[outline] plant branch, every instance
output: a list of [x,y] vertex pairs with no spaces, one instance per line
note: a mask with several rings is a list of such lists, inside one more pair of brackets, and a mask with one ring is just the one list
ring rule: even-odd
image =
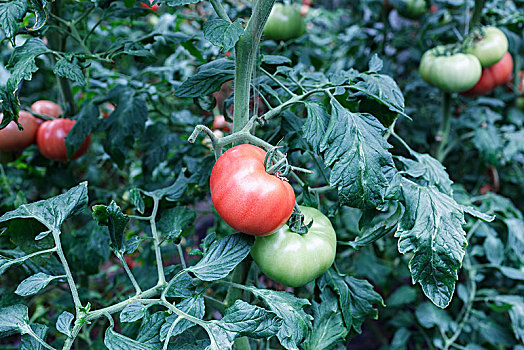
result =
[[219,0],[210,0],[212,6],[219,17],[220,18],[227,21],[231,23],[231,20],[228,15],[223,6],[221,1]]
[[439,142],[435,155],[437,160],[438,160],[442,163],[444,159],[443,155],[443,151],[449,140],[450,127],[451,121],[451,94],[443,91],[442,106],[442,118],[440,128],[437,134],[436,140]]
[[159,203],[159,199],[153,196],[153,211],[151,215],[150,222],[152,234],[154,241],[154,246],[157,266],[158,276],[158,285],[165,285],[166,282],[165,277],[161,252],[160,245],[160,237],[158,233],[155,220],[156,220],[156,216],[158,212]]
[[137,295],[141,293],[142,291],[136,280],[129,267],[122,254],[121,253],[117,253],[116,255],[121,262],[125,271],[127,274],[136,291],[136,293]]

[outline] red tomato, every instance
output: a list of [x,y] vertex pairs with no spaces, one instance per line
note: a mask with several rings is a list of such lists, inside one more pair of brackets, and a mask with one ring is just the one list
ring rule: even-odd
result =
[[[13,121],[8,124],[4,129],[0,130],[0,151],[19,151],[24,149],[35,142],[36,135],[39,125],[36,118],[31,114],[25,111],[20,111],[18,121],[23,126],[23,131],[18,131],[18,125]],[[0,122],[2,119],[4,114],[0,114]]]
[[268,174],[265,170],[264,161],[266,152],[260,148],[249,144],[243,144],[231,148],[219,157],[212,170],[210,180],[211,195],[213,204],[221,218],[234,229],[244,233],[256,236],[264,236],[273,233],[285,224],[292,213],[295,202],[295,194],[290,184],[273,175]]
[[500,61],[489,67],[483,68],[481,77],[474,87],[462,94],[462,95],[472,97],[485,95],[490,93],[498,86],[503,84],[510,79],[513,69],[513,60],[510,53],[508,51]]
[[104,119],[106,118],[115,110],[115,106],[112,104],[108,102],[107,102],[103,104],[101,108],[102,116]]
[[34,113],[48,116],[54,118],[56,118],[62,114],[63,114],[63,111],[61,107],[57,104],[51,101],[45,100],[39,100],[41,101],[37,101],[31,105],[31,108]]
[[225,132],[230,132],[231,130],[231,123],[228,122],[223,115],[216,115],[213,122],[213,129],[216,130],[222,130]]
[[[65,138],[68,134],[76,122],[76,121],[69,119],[58,119],[44,122],[40,127],[37,134],[37,144],[40,151],[45,157],[52,160],[65,162],[67,159],[67,151],[65,143]],[[90,144],[90,136],[89,134],[80,147],[71,158],[71,161],[85,154]]]
[[140,6],[147,9],[151,9],[152,11],[157,12],[158,10],[159,5],[157,4],[150,6],[153,2],[153,0],[149,0],[150,5],[145,4],[147,3],[142,2],[141,1]]
[[489,67],[494,77],[496,86],[501,85],[510,79],[513,69],[513,60],[511,54],[507,51],[502,59],[491,67]]

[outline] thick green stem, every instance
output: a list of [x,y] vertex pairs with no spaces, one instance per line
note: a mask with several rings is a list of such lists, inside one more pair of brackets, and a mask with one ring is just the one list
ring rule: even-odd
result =
[[82,306],[78,293],[78,291],[70,269],[62,248],[60,238],[60,231],[53,230],[51,229],[52,233],[55,243],[56,248],[56,252],[62,265],[64,269],[73,299],[75,306],[77,316],[78,315],[78,311]]
[[442,102],[442,118],[440,127],[439,131],[437,135],[437,141],[439,142],[436,153],[436,157],[441,163],[444,159],[443,154],[443,150],[444,150],[449,140],[450,127],[451,121],[451,94],[444,91]]
[[158,211],[159,203],[158,198],[153,198],[154,204],[153,210],[150,221],[151,228],[152,234],[154,241],[154,246],[157,266],[158,276],[158,284],[163,285],[166,283],[164,271],[160,246],[161,242],[160,241],[160,237],[157,231],[156,224],[156,216]]
[[[74,97],[70,83],[68,79],[56,76],[59,89],[59,101],[61,105],[65,106],[65,115],[73,115],[77,113]],[[53,50],[60,51],[60,52],[64,51],[66,44],[67,36],[62,35],[59,31],[56,31],[50,35],[47,35],[49,42],[49,47]],[[52,13],[56,16],[61,18],[65,7],[62,0],[55,0],[52,4]],[[49,56],[54,65],[56,62],[54,55]],[[57,23],[57,26],[61,27],[62,23]]]
[[469,25],[470,28],[474,28],[479,24],[483,9],[484,8],[485,0],[475,0],[474,11],[470,22]]
[[263,29],[273,6],[275,0],[260,0],[255,2],[251,18],[249,20],[244,34],[236,44],[236,66],[235,79],[234,102],[234,114],[233,131],[236,132],[242,130],[249,120],[249,104],[251,80],[254,66],[258,59],[257,54]]

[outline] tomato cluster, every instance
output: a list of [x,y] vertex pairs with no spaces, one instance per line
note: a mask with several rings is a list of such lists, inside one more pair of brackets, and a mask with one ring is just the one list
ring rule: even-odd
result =
[[446,46],[439,46],[425,52],[420,63],[419,72],[422,78],[429,84],[437,87],[446,92],[457,92],[462,93],[466,96],[479,96],[489,93],[496,87],[507,81],[511,75],[513,67],[513,61],[511,56],[508,52],[508,42],[504,33],[495,27],[486,27],[481,32],[475,33],[471,44],[466,45],[465,52],[454,52],[452,47]]
[[276,3],[273,8],[264,28],[263,33],[266,39],[278,41],[282,40],[284,41],[297,38],[305,33],[305,23],[299,11],[295,7],[286,5],[280,3]]
[[[65,138],[72,128],[76,121],[67,118],[55,119],[60,116],[63,112],[62,108],[54,102],[45,100],[41,100],[34,103],[30,108],[35,114],[48,117],[53,119],[44,121],[42,119],[36,118],[30,113],[25,111],[20,111],[18,120],[24,130],[18,130],[18,127],[14,121],[8,124],[6,128],[0,130],[0,152],[18,152],[23,150],[32,144],[36,143],[41,154],[49,159],[64,162],[68,160],[65,142]],[[86,153],[90,143],[90,137],[88,136],[81,146],[71,158],[71,160],[75,159]],[[0,113],[0,120],[2,116]]]
[[294,287],[302,286],[323,274],[333,263],[336,251],[336,234],[328,218],[315,208],[299,207],[305,218],[305,224],[312,223],[307,233],[303,235],[294,232],[285,224],[292,214],[295,203],[295,194],[290,184],[277,176],[267,173],[265,168],[266,152],[260,148],[249,144],[243,144],[231,148],[219,157],[212,170],[210,184],[212,202],[219,215],[225,222],[238,231],[255,236],[256,240],[251,252],[253,258],[263,272],[272,279],[287,286]]
[[469,90],[462,93],[462,95],[472,97],[485,95],[490,93],[497,87],[508,81],[511,77],[513,69],[513,60],[510,53],[506,52],[502,59],[490,67],[484,68],[483,67],[481,76],[478,82]]

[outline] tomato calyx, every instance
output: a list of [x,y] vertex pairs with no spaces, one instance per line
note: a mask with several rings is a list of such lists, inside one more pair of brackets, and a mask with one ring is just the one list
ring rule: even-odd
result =
[[286,155],[276,151],[278,151],[279,146],[275,146],[267,151],[264,161],[265,169],[268,174],[277,176],[281,180],[287,181],[286,177],[290,173],[291,167],[288,162]]
[[292,214],[289,219],[287,224],[288,224],[290,230],[293,232],[298,234],[303,235],[307,234],[309,230],[312,226],[314,220],[311,220],[308,224],[304,224],[305,218],[304,214],[301,211],[298,205],[295,202],[295,206]]

